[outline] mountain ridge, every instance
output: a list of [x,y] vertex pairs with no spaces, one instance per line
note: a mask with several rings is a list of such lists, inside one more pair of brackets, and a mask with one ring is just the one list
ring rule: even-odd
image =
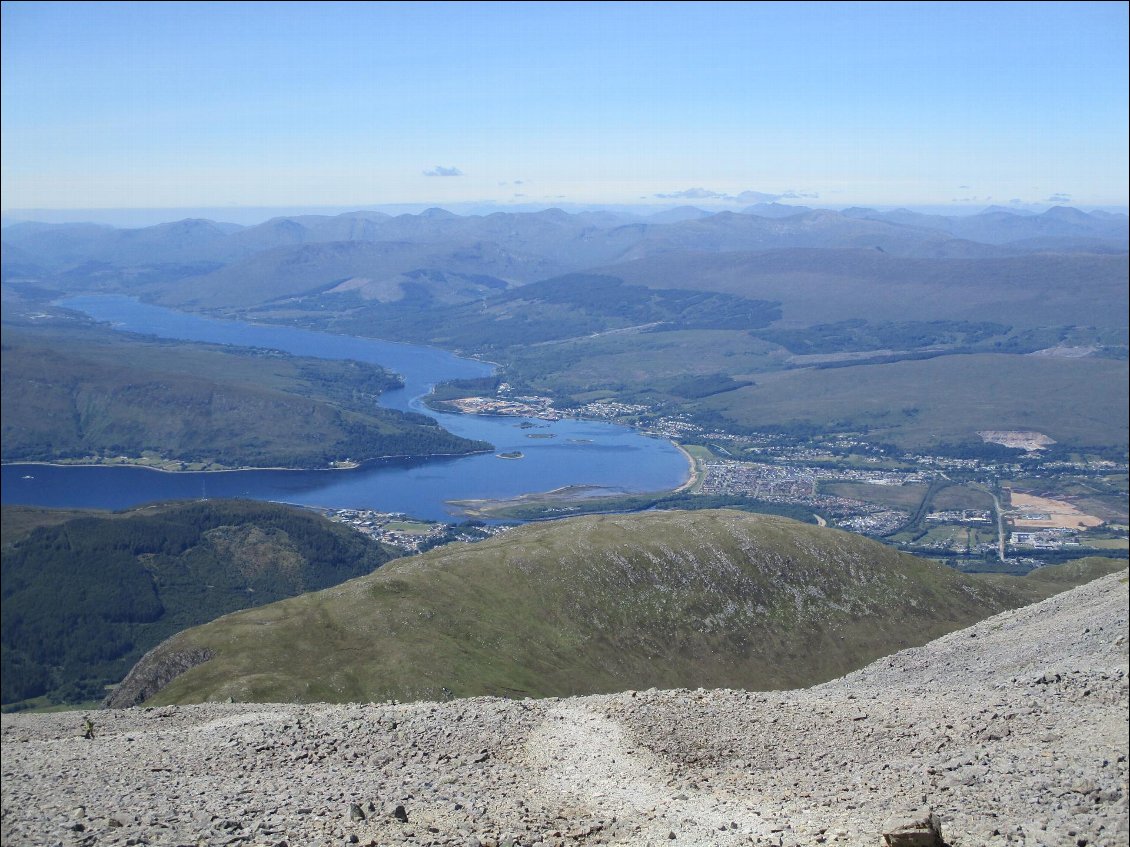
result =
[[174,679],[147,703],[181,703],[230,698],[242,701],[442,699],[444,691],[456,695],[554,696],[656,686],[792,687],[831,678],[901,646],[910,646],[1030,598],[899,552],[859,536],[774,517],[727,511],[698,511],[586,517],[524,526],[475,545],[449,545],[418,557],[395,561],[371,575],[319,593],[234,615],[177,635],[144,658],[108,702],[117,707],[132,705],[167,665],[188,654],[210,658]]

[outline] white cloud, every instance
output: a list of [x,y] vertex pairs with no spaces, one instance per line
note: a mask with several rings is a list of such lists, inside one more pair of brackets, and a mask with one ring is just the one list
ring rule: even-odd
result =
[[736,194],[730,194],[711,190],[700,187],[695,187],[676,192],[655,194],[653,199],[712,200],[740,203],[770,203],[780,200],[815,199],[819,197],[819,193],[790,190],[783,193],[769,193],[752,190],[746,190]]

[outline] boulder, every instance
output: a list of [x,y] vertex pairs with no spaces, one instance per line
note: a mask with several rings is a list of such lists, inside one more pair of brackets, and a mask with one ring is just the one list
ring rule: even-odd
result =
[[883,825],[884,844],[888,847],[946,847],[942,836],[940,820],[930,807],[926,807],[915,811],[897,814],[889,818]]

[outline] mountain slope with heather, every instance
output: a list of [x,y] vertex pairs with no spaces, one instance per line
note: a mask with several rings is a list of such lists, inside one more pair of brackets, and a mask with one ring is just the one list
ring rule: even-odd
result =
[[[725,511],[589,517],[525,526],[482,543],[449,545],[418,557],[396,561],[371,575],[327,590],[227,617],[177,635],[144,658],[110,699],[114,705],[207,701],[349,701],[439,699],[446,695],[548,696],[672,686],[782,688],[817,683],[1026,601],[1031,597],[901,553],[859,536],[769,516]],[[154,694],[169,668],[194,664],[182,657],[209,657]]]

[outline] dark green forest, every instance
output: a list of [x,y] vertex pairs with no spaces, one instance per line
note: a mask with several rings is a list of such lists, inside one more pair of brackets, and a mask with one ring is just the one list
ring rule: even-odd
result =
[[2,550],[2,701],[6,706],[42,696],[55,703],[73,703],[102,698],[106,685],[119,682],[143,653],[174,633],[234,611],[325,588],[374,570],[395,555],[393,551],[310,511],[274,504],[244,501],[205,501],[144,507],[121,514],[76,518],[55,526],[41,526]]

